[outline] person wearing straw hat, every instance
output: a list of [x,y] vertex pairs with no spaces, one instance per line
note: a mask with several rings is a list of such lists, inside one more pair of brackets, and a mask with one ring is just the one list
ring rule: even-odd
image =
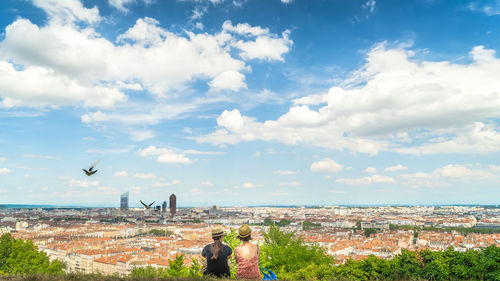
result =
[[214,241],[213,243],[205,246],[202,252],[202,256],[206,258],[207,266],[204,272],[204,275],[209,275],[221,278],[224,277],[230,277],[230,270],[228,261],[232,254],[232,250],[229,246],[222,243],[222,241],[224,234],[223,230],[220,226],[212,228],[212,237]]
[[260,280],[261,278],[259,267],[259,260],[260,250],[259,246],[254,244],[250,243],[252,230],[248,225],[244,224],[239,228],[238,233],[238,238],[244,243],[240,246],[235,248],[235,259],[238,266],[236,276],[236,278],[243,279]]

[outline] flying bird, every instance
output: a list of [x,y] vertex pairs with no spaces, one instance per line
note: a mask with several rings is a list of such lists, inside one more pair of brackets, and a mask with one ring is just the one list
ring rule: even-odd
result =
[[141,204],[145,207],[146,210],[151,208],[151,206],[156,202],[154,201],[150,204],[148,205],[146,204],[141,200],[140,199]]
[[82,169],[88,177],[89,176],[90,176],[96,173],[99,170],[93,170],[96,165],[101,161],[99,160],[95,162],[88,170],[84,169]]

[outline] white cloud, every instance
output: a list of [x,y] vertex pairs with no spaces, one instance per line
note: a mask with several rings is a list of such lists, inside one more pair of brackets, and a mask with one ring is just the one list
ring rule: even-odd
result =
[[183,150],[184,154],[202,155],[224,155],[225,153],[226,152],[220,151],[207,151],[189,150]]
[[42,186],[41,189],[43,191],[47,191],[49,188],[46,186]]
[[[225,21],[223,25],[223,30],[227,32],[234,33],[244,36],[245,40],[238,40],[231,45],[240,50],[241,50],[240,56],[246,60],[256,59],[272,61],[275,60],[284,62],[283,55],[288,52],[293,44],[293,41],[289,39],[290,32],[288,29],[282,33],[281,37],[275,34],[269,32],[269,29],[258,26],[251,26],[247,23],[240,23],[235,26],[234,27],[230,21]],[[247,37],[255,37],[255,40],[249,41]]]
[[57,160],[61,160],[61,158],[56,156],[47,155],[31,154],[24,154],[23,157],[26,158],[36,158],[40,159]]
[[74,186],[81,187],[94,187],[99,186],[99,181],[90,181],[86,179],[82,180],[84,181],[74,179],[70,179],[67,184],[72,187]]
[[281,0],[282,3],[287,4],[291,3],[293,0]]
[[242,187],[247,189],[251,189],[259,187],[263,187],[263,184],[255,184],[250,182],[246,182],[242,184]]
[[11,170],[7,168],[0,168],[0,175],[8,174],[11,173]]
[[292,175],[296,174],[296,172],[288,170],[276,170],[271,172],[274,174],[281,175]]
[[[101,85],[86,84],[58,73],[48,68],[36,66],[29,66],[22,70],[16,70],[13,64],[4,61],[0,61],[0,74],[4,79],[0,80],[0,89],[2,100],[0,107],[10,108],[22,106],[37,107],[55,107],[72,105],[77,106],[109,108],[116,103],[126,101],[127,97],[118,90]],[[10,33],[7,30],[7,37]],[[5,44],[4,40],[1,47]]]
[[287,31],[282,33],[282,37],[275,38],[268,36],[260,36],[255,39],[255,41],[245,41],[241,40],[235,43],[235,47],[241,50],[240,56],[246,60],[256,59],[272,61],[275,60],[279,61],[284,62],[283,55],[289,52],[293,41],[288,38],[290,33],[291,32]]
[[406,170],[409,168],[406,166],[404,166],[400,164],[397,165],[388,167],[383,170],[385,172],[392,172],[397,171]]
[[24,177],[26,179],[32,179],[32,176],[29,174],[25,174]]
[[106,121],[108,120],[108,118],[106,114],[100,111],[95,111],[97,112],[90,112],[85,114],[81,116],[81,119],[82,123],[92,123]]
[[157,187],[167,187],[171,186],[171,183],[159,181],[160,182],[154,182],[156,183],[152,184],[152,186]]
[[207,142],[215,144],[235,144],[245,141],[278,141],[290,145],[303,144],[340,150],[345,149],[361,153],[376,154],[380,151],[393,151],[405,154],[469,153],[500,152],[500,127],[497,120],[500,116],[500,81],[497,76],[500,71],[500,60],[495,56],[495,52],[480,46],[474,47],[470,53],[472,63],[454,63],[446,61],[434,62],[416,58],[415,52],[400,47],[388,48],[386,43],[375,46],[367,55],[366,64],[349,78],[344,80],[324,94],[308,96],[296,100],[288,112],[276,119],[258,122],[255,118],[241,115],[240,110],[224,111],[217,119],[218,128],[210,134],[196,138],[199,142]]
[[59,24],[70,24],[74,22],[85,22],[91,24],[99,22],[101,19],[98,9],[95,5],[93,8],[85,8],[79,0],[32,0],[34,5],[44,10],[47,14],[51,22]]
[[134,177],[140,179],[154,179],[157,177],[152,173],[136,173],[135,175],[134,173]]
[[175,180],[171,182],[173,183],[171,184],[176,185],[181,183],[181,181],[179,180]]
[[165,148],[158,148],[154,146],[150,146],[144,149],[139,149],[138,154],[138,155],[147,157],[148,156],[158,156],[157,158],[157,162],[164,163],[179,163],[183,164],[190,163],[192,161],[183,154],[178,153],[173,150]]
[[126,171],[121,171],[117,172],[113,175],[116,177],[128,177],[129,175],[130,174]]
[[375,0],[369,0],[361,6],[363,7],[361,8],[365,9],[371,14],[375,12],[376,2]]
[[124,6],[135,2],[135,0],[109,0],[109,5],[110,5],[116,8],[122,12],[124,13],[128,13],[130,11]]
[[364,171],[368,173],[376,173],[377,171],[378,170],[374,167],[369,167],[364,170]]
[[148,139],[154,138],[156,135],[153,131],[149,130],[137,130],[130,133],[132,137],[132,140],[139,142],[141,142]]
[[225,89],[234,91],[238,91],[243,88],[246,88],[246,85],[244,81],[245,80],[245,76],[239,72],[237,71],[227,71],[220,74],[213,79],[209,84],[212,89],[217,90],[221,90]]
[[0,162],[4,162],[8,160],[8,158],[4,157],[0,157]]
[[205,181],[200,184],[203,186],[212,187],[215,185],[210,181]]
[[[248,71],[244,62],[231,56],[231,52],[227,45],[231,38],[228,33],[198,34],[188,32],[184,35],[177,35],[159,27],[159,22],[151,18],[141,18],[130,28],[118,37],[118,43],[114,43],[104,38],[92,28],[82,28],[62,22],[53,22],[45,26],[38,26],[25,19],[19,18],[6,28],[4,39],[0,44],[4,61],[0,61],[0,75],[9,79],[2,79],[0,85],[3,106],[28,106],[41,107],[73,105],[108,108],[119,102],[124,102],[128,98],[119,90],[123,88],[143,89],[154,94],[163,95],[171,91],[185,90],[187,84],[197,80],[208,80],[214,88],[236,90],[246,87],[242,71]],[[50,1],[51,5],[56,5],[59,1]]]
[[402,183],[414,188],[423,187],[443,187],[450,186],[452,182],[460,181],[463,182],[472,182],[470,181],[478,182],[498,179],[500,176],[496,173],[495,168],[490,166],[489,169],[484,169],[478,168],[472,169],[463,165],[454,165],[450,164],[440,168],[435,169],[429,173],[420,172],[411,174],[402,174],[397,177],[405,181]]
[[318,172],[335,173],[341,171],[343,167],[343,165],[337,163],[333,160],[328,158],[324,158],[324,159],[317,162],[312,163],[310,168],[312,172]]
[[470,10],[475,11],[481,12],[489,16],[493,16],[500,15],[500,2],[498,1],[472,1],[468,6]]
[[369,177],[355,178],[341,178],[336,180],[336,182],[343,183],[351,185],[363,185],[377,183],[393,183],[395,182],[394,178],[385,176],[378,175],[374,175]]

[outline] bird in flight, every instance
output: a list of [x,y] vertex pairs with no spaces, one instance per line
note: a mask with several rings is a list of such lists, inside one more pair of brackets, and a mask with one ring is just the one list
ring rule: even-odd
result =
[[89,176],[90,176],[96,173],[97,171],[98,170],[93,170],[96,165],[101,161],[99,160],[95,162],[88,170],[84,169],[82,169],[88,177]]
[[148,205],[146,204],[141,200],[140,199],[141,204],[145,207],[146,210],[151,208],[151,206],[156,202],[154,201],[150,204]]

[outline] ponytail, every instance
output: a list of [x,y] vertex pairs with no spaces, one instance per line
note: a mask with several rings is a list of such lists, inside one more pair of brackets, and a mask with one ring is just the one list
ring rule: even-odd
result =
[[214,239],[214,243],[212,244],[210,249],[212,253],[212,255],[211,259],[214,260],[218,259],[218,257],[222,247],[222,241],[221,237],[219,237]]

